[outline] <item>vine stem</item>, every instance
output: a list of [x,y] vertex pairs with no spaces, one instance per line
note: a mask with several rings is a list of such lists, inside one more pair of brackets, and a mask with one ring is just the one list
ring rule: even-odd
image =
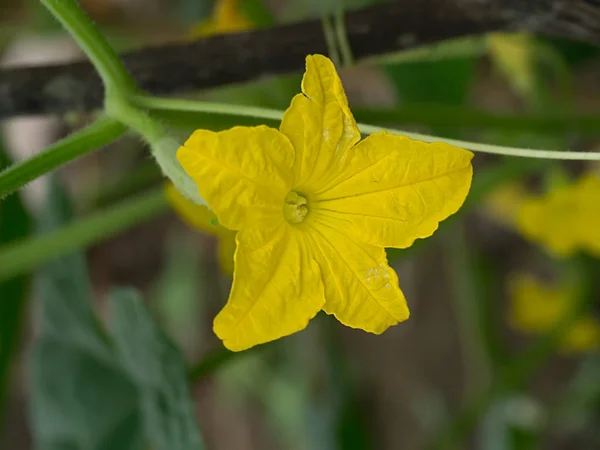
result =
[[[447,138],[412,132],[403,130],[358,123],[358,127],[363,134],[369,134],[384,131],[409,137],[413,139],[428,142],[441,142],[458,147],[464,148],[476,152],[516,157],[560,160],[580,160],[595,161],[600,160],[600,152],[579,152],[559,151],[543,149],[533,149],[495,145]],[[241,105],[203,102],[181,99],[175,99],[137,95],[133,95],[129,100],[137,106],[151,110],[163,110],[187,112],[199,112],[250,117],[281,121],[284,111],[257,107],[252,107]]]
[[79,7],[75,0],[41,0],[41,2],[72,36],[79,46],[89,58],[101,77],[107,93],[116,92],[122,93],[138,91],[137,85],[123,65],[120,59],[88,17]]
[[94,150],[108,144],[116,139],[124,133],[127,128],[114,119],[102,116],[97,121],[57,142],[46,149],[29,158],[14,164],[6,169],[0,172],[0,200],[33,180]]

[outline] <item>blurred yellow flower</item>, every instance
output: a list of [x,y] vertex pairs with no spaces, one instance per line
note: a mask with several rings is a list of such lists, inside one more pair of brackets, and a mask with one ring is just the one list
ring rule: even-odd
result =
[[[563,286],[559,287],[547,286],[538,281],[534,277],[521,275],[515,278],[511,284],[511,290],[512,302],[510,312],[510,323],[515,329],[525,333],[537,334],[548,332],[557,324],[560,319],[566,315],[571,307],[572,302],[576,300],[576,290],[574,286]],[[561,350],[566,353],[581,352],[596,350],[600,348],[600,324],[598,320],[588,314],[578,319],[564,337],[561,346]]]
[[210,18],[202,22],[193,28],[190,34],[193,38],[198,37],[242,31],[252,28],[252,23],[241,13],[237,0],[217,0]]
[[233,259],[235,248],[235,238],[236,232],[227,229],[219,224],[214,213],[209,210],[206,206],[195,204],[181,195],[173,185],[169,183],[166,188],[167,197],[171,205],[183,221],[189,226],[207,234],[218,238],[218,252],[220,265],[223,271],[229,275],[233,275]]
[[585,251],[600,257],[600,178],[591,172],[581,177],[573,183],[560,186],[541,196],[532,196],[525,200],[521,206],[516,222],[517,229],[527,238],[544,246],[557,256],[562,257],[567,257],[579,251]]
[[501,184],[490,192],[486,197],[483,203],[483,207],[490,217],[496,221],[508,227],[514,227],[517,218],[521,207],[528,196],[527,190],[523,184],[519,182]]
[[483,204],[486,211],[493,219],[514,229],[528,239],[542,246],[557,257],[568,257],[579,251],[585,251],[600,257],[600,209],[598,201],[600,197],[600,177],[592,172],[583,175],[576,181],[557,186],[545,194],[539,195],[528,193],[524,185],[518,182],[506,184],[497,188],[488,195]]
[[429,144],[382,132],[373,134],[360,142],[360,134],[349,108],[341,82],[331,61],[322,55],[307,56],[301,94],[295,96],[284,116],[279,130],[266,127],[237,127],[217,133],[198,129],[177,152],[178,161],[197,184],[199,192],[224,227],[238,231],[233,284],[228,303],[214,320],[214,331],[228,349],[238,351],[291,334],[302,329],[322,309],[348,326],[378,334],[409,317],[409,312],[395,272],[388,264],[384,247],[407,248],[417,239],[431,236],[442,221],[461,207],[470,188],[472,175],[472,153],[443,143]]

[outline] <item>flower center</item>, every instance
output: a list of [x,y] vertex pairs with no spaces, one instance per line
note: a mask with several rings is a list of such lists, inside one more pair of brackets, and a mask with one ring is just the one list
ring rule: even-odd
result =
[[285,218],[289,223],[294,224],[302,223],[308,213],[307,200],[294,191],[290,191],[286,196],[284,202],[283,209],[283,213]]

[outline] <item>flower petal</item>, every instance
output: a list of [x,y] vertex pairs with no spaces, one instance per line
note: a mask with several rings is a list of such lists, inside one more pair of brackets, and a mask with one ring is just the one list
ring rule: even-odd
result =
[[179,217],[190,227],[201,231],[212,236],[218,236],[221,232],[231,232],[220,225],[214,225],[214,222],[217,221],[216,215],[205,206],[196,204],[186,198],[176,189],[172,183],[166,185],[166,195],[169,202]]
[[306,70],[302,82],[302,94],[296,95],[284,115],[280,129],[291,141],[296,151],[295,171],[295,186],[311,191],[340,171],[340,164],[346,153],[360,138],[360,134],[350,110],[340,79],[332,62],[323,55],[309,55],[306,59]]
[[343,176],[333,187],[317,193],[314,208],[324,213],[337,228],[343,227],[352,238],[375,246],[403,248],[409,247],[417,239],[431,236],[438,227],[439,222],[456,212],[462,205],[469,191],[472,177],[471,152],[442,143],[430,144],[382,132],[371,135],[357,145],[349,152]]
[[214,331],[228,349],[235,351],[243,350],[258,344],[274,340],[305,328],[309,320],[313,318],[322,307],[325,301],[321,274],[301,233],[286,224],[282,224],[275,228],[259,227],[243,230],[238,233],[233,286],[228,303],[214,320]]
[[219,261],[221,268],[227,275],[232,276],[234,272],[234,257],[236,246],[236,233],[229,231],[229,235],[222,236],[219,238],[218,247],[218,255]]
[[289,192],[291,185],[291,171],[294,160],[294,150],[287,138],[277,130],[263,126],[256,127],[237,127],[217,133],[205,130],[197,130],[177,152],[177,158],[183,167],[196,183],[200,194],[215,213],[220,223],[228,229],[238,230],[245,225],[250,225],[266,215],[272,215],[274,220],[284,220],[281,211],[285,195]]
[[391,326],[409,318],[409,312],[405,298],[398,285],[398,278],[393,269],[389,267],[384,249],[364,244],[359,244],[337,230],[321,223],[316,217],[310,233],[315,245],[320,250],[316,252],[325,287],[326,304],[323,308],[326,313],[334,315],[344,325],[379,334]]

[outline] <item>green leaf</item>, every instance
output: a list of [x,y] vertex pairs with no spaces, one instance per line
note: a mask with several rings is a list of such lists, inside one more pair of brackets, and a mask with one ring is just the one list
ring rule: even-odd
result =
[[471,58],[459,58],[450,60],[429,61],[404,63],[389,65],[384,69],[393,82],[402,103],[407,104],[418,104],[427,103],[449,105],[460,105],[465,102],[468,88],[472,79],[475,60]]
[[[17,348],[24,321],[24,313],[26,309],[26,297],[29,289],[29,276],[22,276],[0,283],[0,338],[0,431],[3,423],[4,403],[9,382],[10,370],[14,354]],[[15,195],[0,202],[0,244],[2,244],[25,237],[29,234],[31,229],[30,218],[19,196]],[[11,161],[0,140],[0,169],[10,165]]]
[[[98,450],[121,449],[142,450],[151,445],[154,450],[178,449],[193,450],[202,448],[187,385],[185,365],[177,350],[155,325],[135,292],[127,290],[116,292],[112,297],[111,307],[114,325],[114,340],[103,331],[92,310],[90,288],[82,254],[71,254],[53,262],[43,272],[41,289],[42,307],[41,333],[34,352],[30,382],[33,434],[38,448],[42,450]],[[53,184],[48,202],[49,209],[44,222],[45,228],[57,228],[71,218],[70,202],[62,190]]]
[[[41,279],[40,294],[42,303],[41,330],[33,355],[30,380],[32,429],[37,448],[41,450],[77,449],[88,450],[106,450],[119,448],[136,450],[144,448],[140,416],[138,412],[138,392],[116,361],[107,338],[102,331],[92,311],[90,289],[82,254],[71,254],[53,262],[44,269]],[[43,224],[45,228],[55,228],[71,219],[69,199],[57,185],[52,184],[48,201],[48,210]]]
[[146,434],[153,448],[157,450],[191,450],[203,448],[194,417],[193,407],[187,385],[185,364],[178,351],[165,335],[156,326],[136,292],[131,290],[121,290],[114,293],[111,299],[112,320],[114,329],[114,335],[119,355],[123,365],[141,393],[141,407]]
[[[385,66],[385,71],[393,82],[396,88],[400,103],[405,106],[429,104],[432,109],[437,105],[452,106],[460,106],[465,103],[469,86],[473,78],[475,58],[457,58],[448,60],[428,61],[415,61]],[[452,127],[438,126],[431,129],[437,134],[452,137],[456,135],[456,131]]]

